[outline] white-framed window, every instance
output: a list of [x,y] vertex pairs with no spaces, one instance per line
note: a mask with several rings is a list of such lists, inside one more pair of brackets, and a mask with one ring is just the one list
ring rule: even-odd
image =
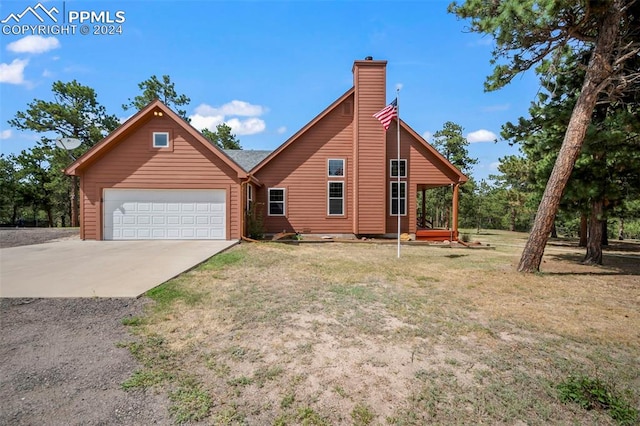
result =
[[285,210],[285,188],[268,188],[268,216],[284,216],[286,211]]
[[169,133],[167,132],[153,132],[153,147],[156,148],[168,148],[169,146]]
[[402,216],[406,215],[406,182],[400,182],[400,189],[398,192],[398,182],[391,182],[390,193],[390,208],[391,216],[398,216],[398,196],[400,203],[400,215]]
[[345,177],[345,159],[328,159],[328,177]]
[[340,216],[344,215],[344,181],[328,181],[328,215],[333,216]]
[[[398,177],[398,161],[397,159],[394,159],[390,160],[390,177]],[[407,160],[405,159],[400,159],[400,165],[399,169],[401,178],[406,178],[407,176]]]
[[251,210],[253,203],[253,187],[251,184],[247,184],[246,203],[246,210],[249,211]]

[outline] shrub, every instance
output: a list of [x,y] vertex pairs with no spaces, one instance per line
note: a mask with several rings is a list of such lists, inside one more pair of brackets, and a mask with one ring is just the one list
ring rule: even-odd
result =
[[250,238],[255,239],[262,239],[264,235],[263,213],[262,209],[263,203],[253,203],[251,207],[247,212],[246,215],[247,233]]
[[576,377],[570,376],[566,381],[562,382],[557,386],[560,398],[564,403],[571,402],[576,403],[584,409],[589,410],[596,409],[603,410],[607,410],[609,414],[618,424],[625,425],[633,425],[637,424],[638,418],[638,411],[612,387],[608,385],[601,380],[583,376]]

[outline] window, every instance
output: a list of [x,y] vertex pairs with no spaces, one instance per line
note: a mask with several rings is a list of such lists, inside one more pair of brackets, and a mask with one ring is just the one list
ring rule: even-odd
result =
[[285,188],[269,188],[268,193],[269,215],[272,216],[285,216]]
[[328,184],[328,215],[344,215],[344,182],[340,181],[338,182],[334,182],[330,181]]
[[253,187],[251,184],[247,184],[247,190],[246,209],[247,211],[251,211],[251,210],[253,203]]
[[153,132],[153,147],[156,148],[168,148],[169,146],[169,133],[167,132]]
[[406,215],[406,182],[400,182],[400,191],[398,195],[398,182],[391,182],[391,187],[390,208],[391,216],[397,216],[398,212],[398,197],[399,195],[400,207],[400,215]]
[[331,177],[343,177],[344,175],[344,164],[345,160],[343,159],[329,159],[328,162],[328,176]]
[[[391,160],[390,163],[390,177],[398,177],[398,161],[397,159],[395,160]],[[400,159],[400,177],[402,178],[406,178],[406,174],[407,170],[406,165],[406,159]]]

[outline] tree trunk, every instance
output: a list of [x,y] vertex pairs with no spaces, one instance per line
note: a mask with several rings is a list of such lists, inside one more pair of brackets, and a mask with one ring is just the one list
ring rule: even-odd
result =
[[579,242],[579,247],[586,247],[587,245],[588,223],[588,219],[587,215],[583,212],[582,211],[580,219]]
[[17,219],[18,206],[16,202],[14,202],[12,212],[12,222],[10,222],[14,225],[17,225],[18,217]]
[[48,227],[54,227],[54,221],[53,208],[50,206],[46,206],[46,211],[48,223]]
[[595,264],[602,265],[602,234],[603,228],[602,224],[603,206],[603,200],[594,200],[592,203],[592,207],[589,222],[589,227],[586,256],[583,261],[584,264]]
[[511,208],[510,223],[510,231],[515,231],[516,227],[516,222],[517,212],[515,207],[513,207]]
[[624,218],[620,217],[619,220],[618,241],[619,240],[624,240]]
[[608,11],[600,27],[594,50],[588,64],[581,92],[574,108],[555,164],[546,186],[543,196],[538,208],[534,224],[520,259],[517,271],[524,272],[538,272],[550,231],[556,216],[562,195],[581,149],[588,126],[600,92],[604,87],[603,83],[609,78],[611,67],[610,63],[616,40],[619,32],[622,4],[622,0],[614,0],[609,6]]
[[555,222],[555,220],[552,224],[550,236],[552,238],[558,238],[557,230]]
[[604,217],[601,224],[602,226],[601,245],[603,246],[607,246],[609,245],[608,240],[608,225],[606,217]]

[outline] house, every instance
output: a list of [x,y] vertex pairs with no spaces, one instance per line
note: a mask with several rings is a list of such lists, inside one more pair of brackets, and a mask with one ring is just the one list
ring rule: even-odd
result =
[[[261,216],[265,233],[296,232],[312,234],[397,235],[397,213],[400,208],[401,232],[421,235],[425,238],[446,239],[457,238],[457,202],[459,185],[467,181],[465,176],[404,122],[400,120],[401,148],[399,163],[396,146],[398,121],[394,119],[387,132],[373,115],[386,105],[386,62],[369,58],[353,63],[353,86],[273,152],[261,151],[223,151],[214,146],[195,129],[159,100],[150,103],[67,168],[66,174],[80,176],[81,216],[81,238],[102,240],[119,239],[240,239],[246,232],[246,212],[250,207]],[[424,190],[451,185],[453,192],[451,230],[418,230],[418,198],[424,203]]]

